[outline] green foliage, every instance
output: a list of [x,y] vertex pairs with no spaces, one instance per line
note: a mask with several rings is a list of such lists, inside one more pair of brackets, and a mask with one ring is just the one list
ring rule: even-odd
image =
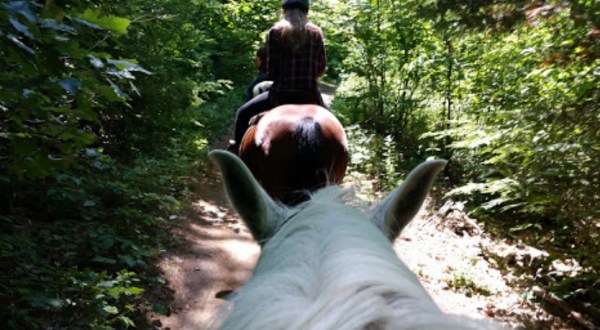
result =
[[482,48],[473,48],[473,52],[482,49],[495,49],[491,52],[467,54],[478,65],[485,66],[489,69],[473,71],[464,84],[469,87],[468,116],[450,133],[456,141],[452,146],[471,159],[471,165],[486,168],[466,168],[468,175],[478,173],[478,179],[493,185],[495,181],[510,182],[501,198],[492,203],[506,210],[516,206],[522,211],[557,220],[576,219],[587,221],[599,218],[598,197],[595,192],[598,182],[599,173],[594,161],[600,156],[599,121],[597,110],[599,77],[594,72],[600,61],[588,57],[599,49],[584,47],[586,30],[576,26],[569,16],[569,11],[565,9],[537,24],[535,30],[527,25],[511,34],[495,38],[477,38],[476,44],[488,43]]
[[[169,240],[168,229],[176,215],[180,199],[185,198],[187,184],[195,162],[204,158],[206,144],[198,133],[188,132],[183,136],[174,136],[171,148],[164,150],[161,158],[140,158],[127,168],[115,165],[113,161],[96,159],[105,167],[99,171],[97,163],[90,161],[87,167],[80,167],[76,173],[59,174],[48,185],[45,195],[39,196],[39,185],[12,187],[16,197],[10,200],[12,215],[3,218],[0,244],[3,248],[1,266],[12,271],[3,273],[0,282],[9,284],[0,290],[0,297],[13,303],[3,308],[1,314],[16,328],[34,328],[54,324],[72,327],[96,326],[122,328],[136,311],[142,289],[158,280],[149,275],[144,275],[148,267],[148,262],[161,247],[162,242]],[[38,198],[36,204],[31,205],[32,198]]]
[[[557,276],[550,266],[550,258],[541,263],[538,276],[547,288],[564,297],[598,305],[598,282],[590,283],[590,275],[599,270],[600,241],[597,232],[600,216],[600,173],[596,164],[600,156],[600,121],[598,105],[600,100],[600,78],[599,7],[597,1],[547,1],[542,4],[536,1],[436,1],[376,1],[344,1],[336,7],[348,37],[343,80],[334,107],[346,124],[358,124],[370,133],[362,137],[365,142],[354,147],[363,157],[365,165],[352,165],[390,183],[395,171],[388,171],[390,164],[407,163],[430,154],[451,159],[447,172],[458,186],[449,193],[462,196],[482,219],[505,221],[505,234],[554,252],[551,258],[576,260],[584,269],[581,273]],[[394,146],[395,151],[382,158],[387,146]],[[373,143],[385,140],[384,136],[391,136],[389,143]]]
[[351,50],[348,46],[348,44],[352,38],[349,28],[352,24],[352,16],[344,14],[344,2],[318,1],[311,2],[311,10],[309,14],[310,20],[320,27],[324,34],[327,60],[326,75],[322,79],[338,81],[341,75],[344,71],[344,60],[350,54]]
[[194,123],[199,128],[206,129],[210,129],[210,133],[206,135],[211,138],[210,142],[216,142],[216,140],[228,134],[234,122],[236,111],[239,106],[244,102],[243,98],[244,94],[245,85],[243,85],[223,96],[215,99],[213,101],[199,105],[195,110],[201,115]]
[[92,12],[67,12],[57,6],[49,5],[43,6],[27,1],[10,1],[0,5],[1,40],[1,64],[4,69],[0,74],[0,110],[0,119],[3,123],[1,132],[0,163],[4,181],[45,178],[69,167],[81,157],[83,149],[96,140],[102,116],[110,114],[114,103],[120,103],[126,100],[125,90],[136,87],[131,84],[135,72],[149,73],[141,67],[131,62],[116,58],[103,50],[101,43],[107,42],[114,30],[122,34],[127,28],[128,20],[111,17],[100,18]]
[[543,276],[550,290],[566,298],[598,303],[597,284],[590,284],[589,276],[600,268],[597,256],[600,251],[597,230],[600,214],[598,188],[600,175],[596,161],[600,156],[600,118],[598,112],[600,77],[598,73],[600,49],[592,34],[595,28],[591,20],[577,14],[594,11],[592,3],[573,2],[529,8],[527,20],[513,24],[513,30],[500,32],[489,30],[465,35],[455,41],[460,44],[460,51],[454,55],[469,66],[463,68],[461,86],[461,118],[452,122],[452,129],[428,135],[443,140],[450,140],[454,161],[460,165],[460,174],[467,183],[450,193],[462,195],[474,205],[476,213],[497,218],[508,215],[521,221],[511,226],[511,232],[542,246],[552,241],[553,258],[576,258],[586,270],[576,275],[555,276],[549,262],[543,264],[537,276]]
[[403,1],[357,1],[338,7],[339,15],[345,19],[345,34],[348,39],[345,51],[348,55],[345,60],[342,87],[337,95],[334,110],[344,118],[347,124],[357,124],[381,136],[390,136],[395,146],[394,150],[390,150],[390,162],[402,167],[408,168],[423,159],[430,142],[425,140],[419,141],[419,137],[433,128],[434,118],[440,116],[426,106],[431,102],[428,86],[440,75],[440,64],[444,60],[436,53],[442,49],[440,41],[434,36],[432,24],[420,18],[414,10],[416,3]]
[[[111,167],[111,161],[93,146],[101,129],[104,116],[113,115],[112,106],[127,100],[126,90],[136,88],[131,82],[135,72],[150,73],[132,61],[120,59],[104,51],[114,35],[125,33],[129,24],[127,19],[101,15],[94,11],[67,10],[51,4],[42,5],[28,1],[10,1],[0,5],[2,67],[6,68],[0,75],[1,86],[0,119],[2,123],[0,155],[2,230],[1,234],[3,275],[0,296],[11,304],[3,306],[1,313],[8,328],[44,328],[54,323],[97,327],[117,322],[132,323],[128,316],[134,309],[130,298],[144,291],[134,285],[137,280],[134,272],[126,271],[123,264],[134,268],[143,256],[139,251],[141,240],[130,240],[144,227],[132,226],[125,229],[109,224],[120,219],[118,212],[111,214],[107,208],[96,206],[100,200],[92,189],[106,190],[104,174],[89,178],[85,176]],[[121,267],[109,272],[93,266],[98,262]],[[102,257],[110,250],[120,257],[114,259]]]
[[457,271],[452,274],[452,278],[448,280],[448,286],[455,291],[464,293],[467,297],[471,297],[477,294],[484,296],[488,296],[491,294],[489,289],[484,286],[483,287],[477,284],[473,279],[471,275],[461,272]]
[[[37,328],[49,326],[76,328],[124,328],[132,323],[142,300],[140,294],[159,280],[152,275],[150,261],[169,239],[169,229],[178,218],[177,213],[180,203],[188,194],[191,172],[198,174],[197,161],[205,161],[206,143],[201,134],[190,131],[172,137],[171,148],[164,149],[160,158],[145,157],[137,159],[127,167],[118,166],[114,161],[99,155],[86,166],[79,166],[76,173],[62,173],[55,176],[43,195],[39,194],[40,185],[13,186],[11,190],[15,195],[10,200],[10,215],[2,217],[0,240],[2,251],[0,266],[7,271],[1,275],[0,298],[12,303],[0,308],[0,313],[12,328]],[[100,171],[98,162],[104,166]],[[35,197],[36,203],[30,204]]]
[[[162,283],[153,270],[152,260],[169,239],[169,230],[176,222],[181,201],[187,198],[193,178],[202,173],[206,159],[207,138],[220,134],[241,102],[241,96],[224,98],[233,80],[243,80],[253,74],[253,41],[277,12],[268,10],[266,5],[243,1],[226,4],[220,1],[162,1],[160,7],[149,1],[93,1],[81,0],[65,2],[6,1],[0,5],[0,62],[4,69],[0,74],[0,214],[0,266],[4,271],[0,277],[0,299],[8,302],[0,310],[6,329],[85,328],[109,329],[139,326],[145,321],[138,314],[152,304],[157,312],[165,311],[164,302],[146,301],[142,294],[148,288]],[[252,11],[261,11],[262,19],[256,21]],[[214,98],[220,98],[216,105],[211,105]]]
[[[175,132],[190,128],[191,118],[182,118],[185,109],[222,96],[231,88],[233,82],[248,82],[255,73],[254,56],[260,32],[268,28],[279,11],[271,9],[273,4],[242,1],[226,3],[219,1],[194,1],[172,0],[162,1],[159,7],[153,1],[136,0],[125,3],[118,1],[103,1],[100,6],[105,12],[133,18],[128,33],[119,39],[122,43],[118,50],[124,56],[135,56],[143,67],[151,68],[152,75],[140,77],[136,82],[138,93],[131,95],[130,106],[121,109],[118,117],[112,117],[110,121],[110,131],[105,135],[109,141],[104,148],[113,152],[125,152],[128,156],[137,153],[150,153],[156,150],[157,144],[169,145],[169,137]],[[239,107],[239,103],[231,109]]]
[[[423,99],[419,88],[424,77],[421,73],[429,63],[427,48],[432,46],[430,33],[432,28],[426,22],[420,21],[412,9],[413,3],[396,1],[386,2],[366,2],[359,2],[348,10],[348,15],[356,17],[349,31],[353,36],[349,44],[353,50],[345,63],[358,81],[357,94],[354,99],[356,106],[362,109],[352,120],[356,120],[372,128],[381,134],[392,134],[398,142],[410,141],[413,136],[406,129],[413,126],[414,118]],[[404,19],[398,20],[398,15]]]
[[[381,139],[378,135],[371,133],[357,125],[345,127],[347,135],[349,148],[350,158],[348,169],[348,173],[352,176],[364,176],[367,178],[375,179],[371,188],[373,193],[380,191],[388,191],[396,187],[398,183],[400,175],[397,171],[396,162],[400,158],[394,152],[395,146],[390,136]],[[364,181],[364,178],[357,181]]]
[[358,124],[362,128],[374,135],[375,142],[368,147],[377,157],[370,157],[370,173],[375,175],[385,188],[393,187],[399,179],[399,174],[424,159],[430,148],[430,141],[420,139],[420,136],[434,128],[434,124],[441,113],[431,107],[432,100],[428,87],[442,74],[440,66],[445,60],[436,53],[442,50],[440,41],[435,37],[432,24],[421,19],[414,9],[417,3],[409,1],[356,1],[339,5],[333,9],[336,14],[338,26],[334,31],[345,38],[337,53],[346,55],[341,76],[342,80],[332,108],[343,120],[346,125]]

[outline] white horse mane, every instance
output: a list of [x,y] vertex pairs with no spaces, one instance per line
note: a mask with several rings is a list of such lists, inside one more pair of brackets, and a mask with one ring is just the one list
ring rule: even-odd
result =
[[[315,193],[310,200],[294,208],[283,208],[267,219],[268,227],[261,223],[267,234],[262,242],[262,251],[252,278],[230,301],[223,313],[222,329],[440,329],[493,329],[495,325],[484,322],[443,314],[429,296],[416,277],[396,255],[385,233],[380,230],[381,222],[371,221],[368,216],[343,202],[349,196],[348,192],[334,187],[328,187]],[[241,214],[249,214],[243,208],[257,203],[255,197],[268,199],[258,187],[258,196],[251,196],[250,204],[238,205],[241,201],[235,194],[229,194]],[[260,228],[248,223],[254,236],[260,236]],[[222,168],[229,160],[223,161],[220,153],[214,157]],[[226,183],[230,177],[224,170]],[[275,206],[271,205],[260,212]],[[374,210],[373,214],[382,213]]]

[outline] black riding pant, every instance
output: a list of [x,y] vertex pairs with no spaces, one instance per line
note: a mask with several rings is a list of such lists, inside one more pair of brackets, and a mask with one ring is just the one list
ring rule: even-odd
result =
[[274,107],[269,97],[269,92],[265,92],[249,100],[237,110],[234,137],[236,146],[239,146],[244,135],[249,126],[250,119],[256,115],[268,110],[272,109]]

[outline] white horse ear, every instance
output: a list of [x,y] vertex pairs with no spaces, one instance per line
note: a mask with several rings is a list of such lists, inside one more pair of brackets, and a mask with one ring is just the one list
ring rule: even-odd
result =
[[270,236],[274,229],[274,224],[270,223],[270,220],[279,218],[272,213],[280,214],[283,212],[283,208],[273,201],[257,182],[252,174],[241,159],[229,152],[218,150],[213,150],[209,155],[219,167],[222,173],[226,190],[230,200],[234,207],[248,227],[254,238],[257,242],[262,243],[264,239]]
[[405,226],[409,223],[419,210],[427,195],[432,185],[437,174],[443,169],[447,162],[446,160],[435,160],[424,162],[411,171],[402,184],[392,192],[383,200],[373,208],[371,220],[392,242],[399,235]]

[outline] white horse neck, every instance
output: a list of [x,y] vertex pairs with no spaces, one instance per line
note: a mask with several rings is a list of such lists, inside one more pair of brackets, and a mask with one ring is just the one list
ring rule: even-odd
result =
[[[241,322],[243,318],[250,318],[244,326],[259,329],[265,326],[271,329],[361,329],[370,324],[376,324],[400,317],[404,319],[425,313],[441,313],[412,272],[398,259],[386,237],[367,219],[357,210],[341,204],[310,202],[307,207],[290,219],[264,247],[253,277],[234,300],[234,308],[230,318]],[[257,308],[257,302],[264,302],[268,308],[263,309]]]

